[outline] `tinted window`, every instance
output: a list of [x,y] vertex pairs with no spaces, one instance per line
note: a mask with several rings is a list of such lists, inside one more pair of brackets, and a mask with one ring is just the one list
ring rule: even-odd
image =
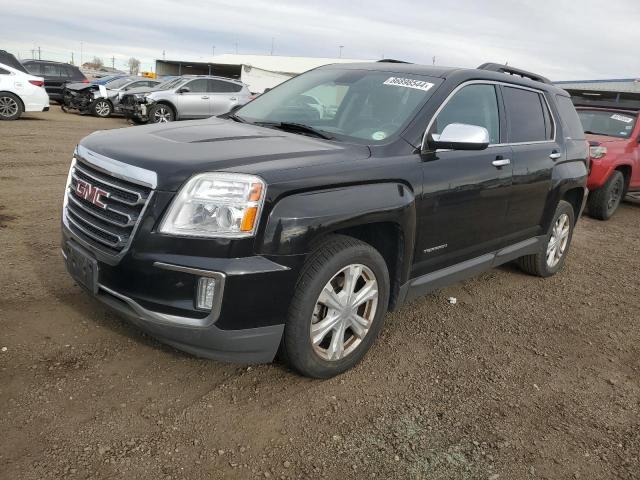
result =
[[196,79],[183,86],[190,89],[190,92],[195,93],[202,93],[209,92],[208,87],[208,79]]
[[[550,123],[550,118],[540,94],[533,91],[509,87],[504,87],[504,97],[508,116],[509,128],[509,143],[515,143],[541,141],[549,140],[553,134],[553,129]],[[545,122],[545,116],[549,119]]]
[[66,76],[66,74],[63,74],[61,70],[62,70],[61,66],[56,64],[44,64],[42,65],[43,71],[43,75],[47,76],[56,77]]
[[220,80],[209,80],[210,84],[209,83],[210,90],[208,91],[223,93],[238,92],[242,89],[242,85],[237,84]]
[[0,67],[0,74],[3,75],[8,75],[10,72]]
[[35,75],[41,75],[42,71],[41,64],[37,63],[33,63],[31,62],[24,64],[24,65],[28,72]]
[[498,104],[495,87],[491,85],[481,84],[474,84],[461,88],[450,100],[438,115],[429,133],[440,135],[446,126],[453,123],[459,123],[484,127],[489,131],[490,143],[497,144],[500,140]]
[[566,131],[566,136],[570,137],[573,139],[584,139],[585,137],[583,129],[583,126],[571,100],[567,97],[557,95],[556,98],[559,112],[563,122],[563,125]]

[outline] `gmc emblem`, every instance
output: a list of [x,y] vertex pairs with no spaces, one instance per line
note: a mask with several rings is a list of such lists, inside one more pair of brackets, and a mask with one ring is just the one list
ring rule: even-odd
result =
[[106,204],[102,202],[102,198],[109,198],[109,193],[83,180],[77,179],[75,190],[76,195],[82,198],[103,209],[107,208]]

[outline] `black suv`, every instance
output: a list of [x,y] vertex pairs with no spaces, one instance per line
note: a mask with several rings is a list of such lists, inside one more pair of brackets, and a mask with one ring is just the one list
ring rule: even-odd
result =
[[78,67],[70,64],[43,60],[26,60],[22,63],[29,73],[44,78],[45,87],[50,99],[61,103],[63,99],[63,89],[67,83],[88,83],[88,80]]
[[[70,275],[96,297],[162,341],[193,354],[229,361],[270,362],[278,352],[299,373],[323,379],[347,370],[362,358],[382,328],[385,314],[422,294],[515,259],[524,271],[546,278],[563,268],[576,222],[585,204],[588,148],[575,110],[567,93],[534,74],[489,63],[475,69],[452,69],[388,62],[324,66],[293,78],[232,113],[205,120],[96,132],[81,141],[74,154],[64,199],[62,249]],[[298,101],[311,96],[315,102]]]

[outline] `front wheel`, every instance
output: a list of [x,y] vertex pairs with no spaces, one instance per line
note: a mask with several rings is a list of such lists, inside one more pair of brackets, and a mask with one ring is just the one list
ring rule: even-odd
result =
[[284,333],[281,352],[289,365],[301,374],[316,378],[330,378],[351,368],[359,362],[372,345],[382,327],[389,300],[389,277],[385,261],[377,250],[365,243],[350,237],[336,235],[330,237],[317,248],[305,264],[296,287]]
[[538,253],[522,257],[518,259],[518,263],[521,269],[526,272],[535,276],[546,277],[552,276],[563,268],[572,238],[575,222],[575,213],[571,204],[561,199],[558,205],[544,244]]
[[101,118],[105,118],[110,117],[113,112],[113,107],[110,101],[105,99],[97,99],[93,104],[91,108],[93,115]]
[[171,122],[175,120],[175,114],[173,110],[170,106],[163,104],[156,104],[151,107],[149,111],[149,123],[162,123]]
[[0,120],[14,120],[18,119],[21,115],[23,111],[22,104],[20,100],[17,96],[9,92],[0,93]]
[[591,217],[601,220],[608,220],[615,212],[620,204],[625,192],[625,178],[621,171],[614,171],[605,184],[600,188],[590,193],[588,199],[588,212]]

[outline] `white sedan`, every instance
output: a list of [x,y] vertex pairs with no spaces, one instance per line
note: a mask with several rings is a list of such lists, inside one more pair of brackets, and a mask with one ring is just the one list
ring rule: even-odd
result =
[[19,118],[23,112],[40,112],[49,110],[49,97],[45,90],[43,78],[34,76],[20,70],[16,67],[11,66],[4,63],[0,63],[0,120],[15,120]]

